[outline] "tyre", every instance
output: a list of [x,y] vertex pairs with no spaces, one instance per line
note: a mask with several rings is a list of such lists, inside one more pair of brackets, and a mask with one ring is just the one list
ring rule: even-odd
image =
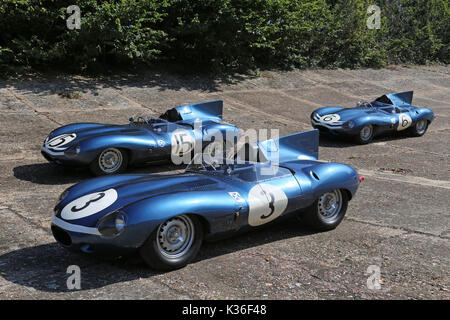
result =
[[344,218],[348,204],[348,197],[347,193],[337,188],[336,190],[326,193],[321,196],[306,210],[301,217],[301,220],[314,230],[323,231],[331,230],[337,227]]
[[374,130],[372,125],[366,125],[368,126],[364,126],[360,131],[358,136],[356,137],[356,141],[360,144],[366,144],[370,142],[373,138],[374,134]]
[[118,173],[125,171],[128,165],[128,154],[125,150],[121,149],[113,148],[107,148],[102,151],[90,165],[90,169],[93,174],[97,176],[117,174]]
[[181,215],[169,219],[164,222],[155,229],[140,249],[140,254],[143,259],[151,268],[159,270],[174,270],[183,267],[192,261],[197,254],[201,246],[203,239],[203,228],[201,223],[197,217],[190,215]]
[[427,130],[428,126],[428,121],[423,119],[422,120],[418,120],[416,123],[410,130],[411,135],[414,136],[419,137],[424,135]]

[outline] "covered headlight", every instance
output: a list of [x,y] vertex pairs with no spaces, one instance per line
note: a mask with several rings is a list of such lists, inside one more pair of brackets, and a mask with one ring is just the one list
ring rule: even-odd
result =
[[321,117],[320,116],[317,112],[313,112],[311,115],[311,119],[316,121],[320,121]]
[[120,234],[124,229],[126,225],[126,218],[125,214],[119,211],[114,212],[104,217],[100,220],[98,225],[98,229],[102,236],[107,237],[114,237]]
[[64,191],[60,194],[58,198],[58,202],[60,202],[66,198],[69,193],[69,190],[66,190]]
[[347,121],[344,125],[344,127],[349,128],[351,129],[355,127],[355,122],[353,121]]
[[79,145],[77,145],[79,144],[75,145],[71,147],[64,152],[66,156],[67,155],[70,156],[74,156],[80,153],[81,149]]

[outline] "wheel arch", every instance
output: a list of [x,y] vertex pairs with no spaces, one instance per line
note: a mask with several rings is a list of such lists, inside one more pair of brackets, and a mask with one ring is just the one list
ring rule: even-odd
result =
[[352,195],[351,191],[345,188],[341,188],[340,190],[342,190],[340,191],[346,194],[349,201],[352,200],[353,195]]
[[184,215],[196,217],[200,222],[202,226],[203,232],[205,235],[209,233],[210,233],[211,228],[210,224],[207,219],[203,216],[199,214],[195,213],[188,213],[184,214]]

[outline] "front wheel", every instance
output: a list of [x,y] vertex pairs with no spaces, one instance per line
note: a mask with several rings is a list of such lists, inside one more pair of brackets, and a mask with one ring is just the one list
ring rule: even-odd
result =
[[151,268],[159,270],[174,270],[183,267],[192,261],[197,254],[201,246],[203,239],[203,229],[200,221],[195,216],[185,215],[181,215],[168,219],[157,227],[152,233],[144,244],[140,249],[140,255]]
[[128,162],[128,155],[126,151],[120,149],[114,148],[107,148],[102,151],[90,165],[90,169],[93,174],[97,176],[108,175],[116,174],[122,172],[127,168]]
[[308,226],[315,230],[324,231],[331,230],[337,227],[344,218],[348,205],[348,194],[337,188],[336,190],[323,194],[305,211],[301,217],[301,220],[305,222]]
[[360,131],[357,137],[356,136],[356,141],[360,144],[366,144],[370,142],[373,138],[374,134],[374,130],[372,125],[366,125],[368,126],[364,126]]
[[419,137],[424,135],[427,130],[428,126],[428,122],[429,121],[421,119],[423,120],[418,120],[414,126],[410,129],[411,134],[414,136]]

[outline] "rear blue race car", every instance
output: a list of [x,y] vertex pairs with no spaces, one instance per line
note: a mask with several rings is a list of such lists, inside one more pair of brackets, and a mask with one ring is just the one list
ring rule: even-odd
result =
[[319,129],[321,134],[326,134],[333,136],[351,137],[361,144],[367,144],[376,136],[381,134],[398,132],[407,130],[412,136],[420,136],[424,135],[434,118],[434,112],[427,108],[412,106],[413,92],[410,91],[393,94],[384,95],[371,102],[358,103],[356,107],[352,108],[334,107],[326,107],[315,110],[311,115],[311,122],[313,127]]

